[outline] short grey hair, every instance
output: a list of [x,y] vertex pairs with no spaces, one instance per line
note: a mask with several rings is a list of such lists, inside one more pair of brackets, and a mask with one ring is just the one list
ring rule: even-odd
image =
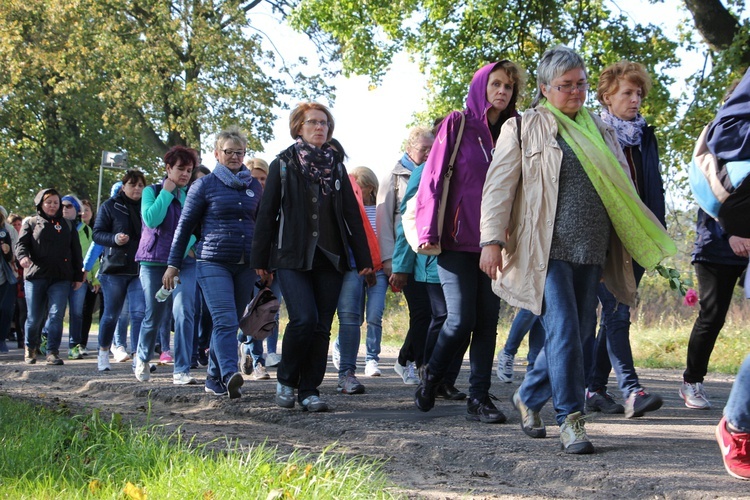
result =
[[417,126],[410,129],[406,145],[406,148],[417,144],[418,141],[422,139],[427,139],[433,142],[435,138],[431,129],[426,127]]
[[537,70],[537,89],[536,94],[530,106],[535,108],[544,97],[541,91],[541,85],[549,86],[554,79],[573,69],[581,68],[587,75],[585,65],[582,57],[571,48],[562,45],[558,45],[545,51],[540,60]]
[[224,144],[231,141],[241,145],[245,149],[247,145],[247,138],[245,135],[237,125],[232,125],[218,134],[215,143],[215,149],[218,150],[222,148]]

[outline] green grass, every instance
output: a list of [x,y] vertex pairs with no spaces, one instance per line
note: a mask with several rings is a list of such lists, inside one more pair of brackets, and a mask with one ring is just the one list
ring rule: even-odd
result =
[[159,425],[136,428],[124,425],[119,415],[106,422],[97,411],[87,416],[69,416],[64,408],[52,410],[0,396],[0,497],[19,499],[60,498],[195,499],[252,498],[268,499],[345,498],[397,498],[376,461],[364,459],[346,459],[328,449],[318,456],[296,455],[281,457],[277,451],[262,445],[245,448],[236,443],[215,441],[201,445],[187,439],[178,431],[167,435]]

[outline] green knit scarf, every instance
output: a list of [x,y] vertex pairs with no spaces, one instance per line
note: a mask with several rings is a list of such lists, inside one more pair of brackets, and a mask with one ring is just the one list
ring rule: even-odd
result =
[[634,260],[647,269],[652,269],[665,258],[676,253],[676,246],[663,227],[653,214],[643,203],[614,153],[610,150],[587,109],[582,106],[574,121],[546,101],[542,105],[553,113],[558,125],[558,130],[563,139],[573,150],[600,197],[618,236]]

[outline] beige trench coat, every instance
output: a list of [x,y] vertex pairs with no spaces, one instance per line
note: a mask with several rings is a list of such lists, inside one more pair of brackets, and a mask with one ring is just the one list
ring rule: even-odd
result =
[[[519,147],[516,120],[508,120],[502,128],[483,189],[480,226],[482,242],[500,242],[503,246],[503,262],[500,275],[493,283],[493,291],[511,305],[527,309],[537,315],[541,314],[546,276],[557,204],[559,174],[562,158],[562,152],[557,142],[557,124],[552,113],[542,107],[525,111],[522,120],[522,148]],[[612,232],[604,272],[604,280],[607,287],[620,302],[631,306],[635,305],[636,288],[631,259],[614,230]],[[592,114],[594,120],[607,144],[614,153],[629,176],[627,163],[613,130]]]

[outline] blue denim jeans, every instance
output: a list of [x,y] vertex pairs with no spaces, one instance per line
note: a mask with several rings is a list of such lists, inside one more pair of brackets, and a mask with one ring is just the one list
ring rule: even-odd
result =
[[461,351],[463,345],[470,339],[470,385],[469,392],[472,399],[484,399],[489,393],[496,341],[500,302],[499,297],[492,291],[490,278],[479,269],[479,253],[451,251],[443,251],[438,257],[438,273],[443,290],[447,307],[447,317],[440,332],[428,364],[431,372],[438,381],[444,379],[446,373],[457,352]]
[[82,343],[81,336],[83,321],[83,311],[88,289],[87,283],[84,283],[76,290],[71,286],[68,297],[69,335],[69,349]]
[[549,260],[545,285],[541,319],[546,335],[544,347],[537,358],[532,370],[528,372],[521,386],[519,395],[524,403],[532,410],[539,411],[548,400],[552,398],[558,425],[562,424],[569,414],[584,410],[584,388],[583,347],[585,336],[591,334],[590,324],[596,320],[597,297],[596,293],[602,270],[600,266],[575,264],[558,260]]
[[145,315],[145,302],[143,290],[138,276],[132,275],[112,275],[100,273],[99,279],[105,303],[103,316],[100,323],[99,340],[99,349],[109,349],[113,341],[114,333],[122,311],[124,303],[127,297],[128,309],[131,325],[131,334],[132,352],[136,350],[142,322]]
[[140,279],[144,291],[146,311],[140,334],[137,355],[142,361],[147,362],[152,358],[157,338],[158,328],[162,323],[163,318],[174,318],[175,331],[174,362],[174,374],[188,373],[190,369],[190,362],[193,351],[193,330],[196,282],[196,262],[194,258],[186,257],[180,270],[180,281],[176,286],[168,301],[160,302],[156,300],[155,295],[162,286],[162,278],[167,266],[148,266],[142,265],[140,269]]
[[728,422],[737,429],[745,433],[750,433],[750,356],[747,356],[741,366],[731,390],[728,400],[724,409],[724,414]]
[[[122,307],[120,315],[118,319],[113,340],[114,347],[124,346],[128,352],[134,353],[137,349],[137,342],[134,342],[131,349],[128,349],[127,341],[128,337],[128,330],[130,322],[129,308],[127,296],[126,297]],[[100,317],[100,324],[101,326],[101,321],[104,316],[104,305]],[[102,290],[101,293],[101,300],[104,304],[104,295]]]
[[525,309],[519,309],[514,319],[510,329],[503,349],[506,354],[515,356],[522,341],[525,335],[529,332],[529,340],[528,338],[529,349],[527,357],[527,371],[531,370],[539,353],[544,346],[545,338],[545,333],[538,316]]
[[339,347],[341,358],[339,375],[345,375],[348,370],[356,371],[356,360],[361,338],[361,325],[366,318],[367,324],[367,332],[366,343],[367,349],[366,360],[374,359],[378,361],[381,348],[382,332],[382,318],[385,305],[385,296],[388,285],[388,279],[384,271],[378,271],[376,275],[377,281],[374,286],[368,287],[364,277],[359,275],[356,271],[345,272],[337,308],[337,312],[339,319],[339,334],[336,342]]
[[[634,365],[631,347],[629,339],[630,325],[630,307],[617,301],[613,294],[609,291],[603,283],[599,283],[597,293],[599,301],[602,305],[599,331],[595,338],[591,336],[584,348],[589,350],[584,357],[587,379],[586,384],[588,389],[592,392],[606,388],[610,371],[614,368],[619,387],[624,399],[640,388],[639,380]],[[635,262],[634,270],[637,287],[645,270]]]
[[333,269],[317,268],[310,271],[279,269],[277,274],[286,303],[289,319],[282,341],[282,359],[277,372],[277,379],[282,385],[298,388],[298,400],[302,401],[312,395],[319,395],[318,388],[324,378],[327,362],[331,325],[337,306],[344,275]]
[[[442,286],[438,283],[425,283],[432,310],[432,319],[428,331],[425,344],[425,350],[424,359],[430,359],[440,332],[447,317],[448,313]],[[444,375],[444,382],[454,386],[461,367],[464,356],[471,340],[467,338],[462,346],[455,354]]]
[[25,327],[25,346],[38,348],[41,341],[41,333],[45,316],[49,317],[47,336],[47,352],[58,352],[62,340],[63,322],[69,292],[71,288],[71,281],[55,281],[43,279],[26,279],[24,285],[27,308],[27,317]]
[[235,264],[198,260],[197,265],[197,280],[204,292],[203,296],[213,321],[213,329],[210,344],[209,363],[206,376],[223,381],[238,370],[237,333],[239,329],[239,321],[250,299],[255,273],[247,264]]

